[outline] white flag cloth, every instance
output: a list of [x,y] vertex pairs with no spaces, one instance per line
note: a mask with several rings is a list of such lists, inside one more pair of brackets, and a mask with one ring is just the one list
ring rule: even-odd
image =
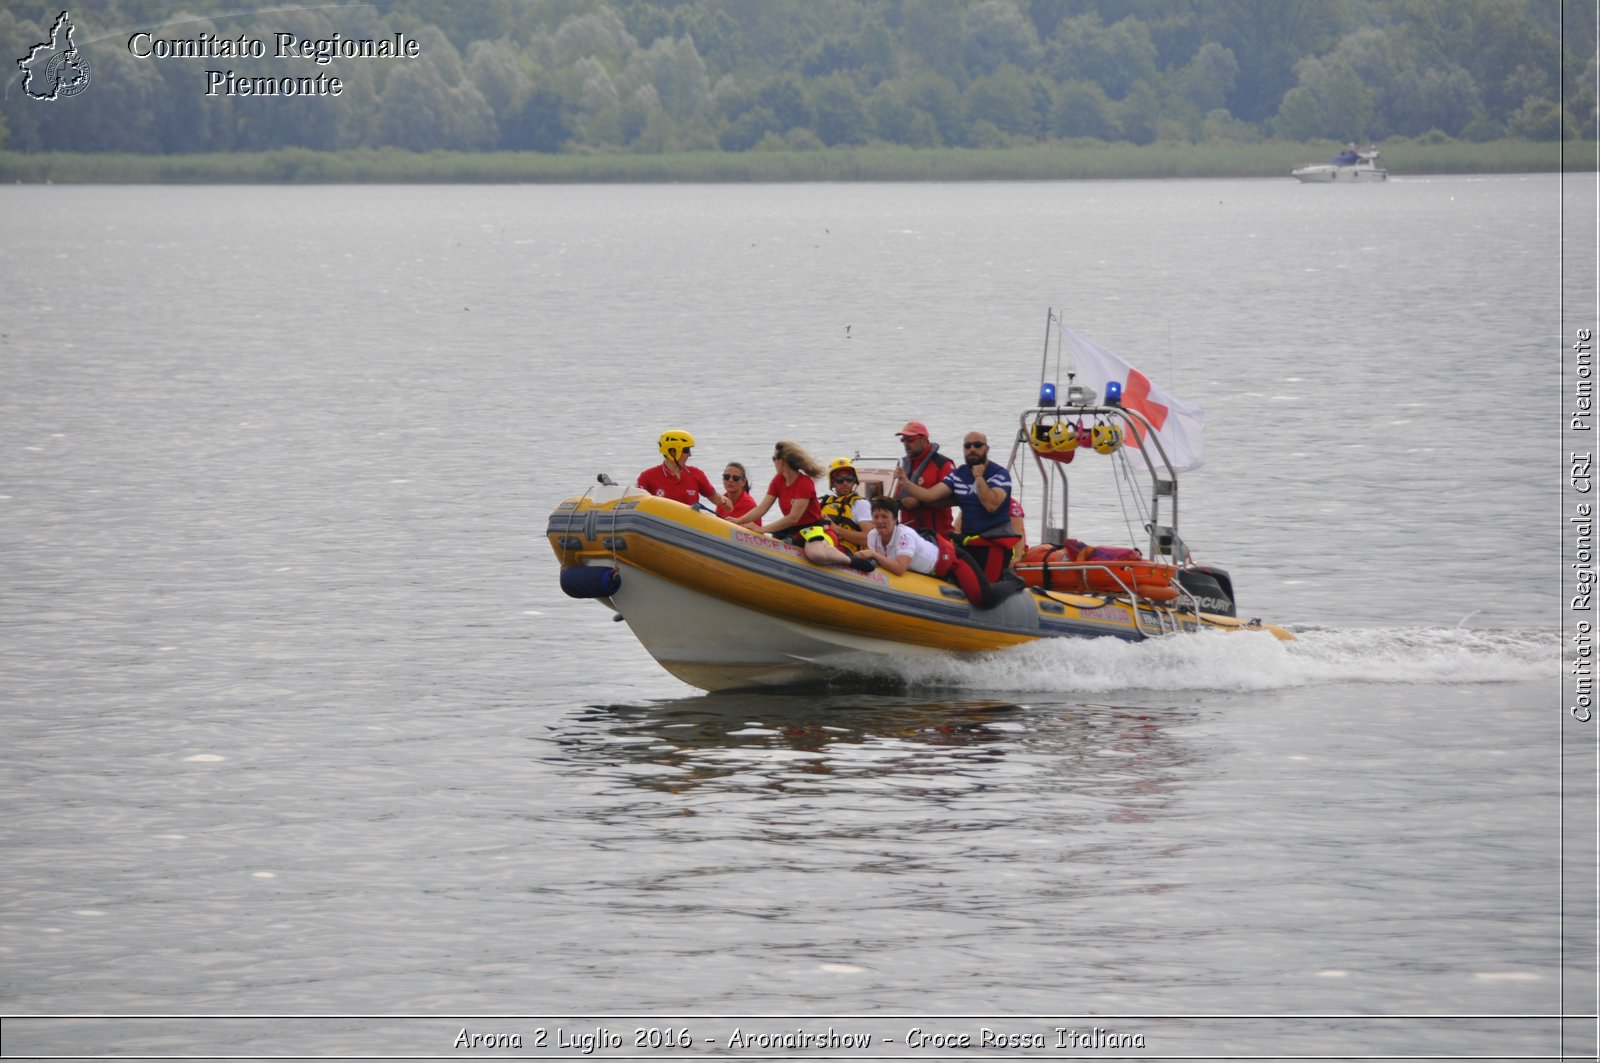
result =
[[[1095,389],[1103,400],[1107,381],[1122,383],[1121,406],[1141,413],[1152,425],[1163,449],[1175,470],[1188,471],[1202,467],[1204,415],[1201,407],[1172,395],[1155,384],[1115,353],[1062,326],[1061,334],[1069,352],[1069,364],[1076,369],[1076,381]],[[1140,429],[1123,445],[1140,447]]]

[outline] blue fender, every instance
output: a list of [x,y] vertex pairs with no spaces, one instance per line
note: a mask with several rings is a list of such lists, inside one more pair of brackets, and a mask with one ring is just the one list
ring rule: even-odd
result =
[[562,569],[560,576],[561,589],[570,597],[584,599],[612,597],[619,589],[621,581],[620,573],[616,568],[592,566],[573,566]]

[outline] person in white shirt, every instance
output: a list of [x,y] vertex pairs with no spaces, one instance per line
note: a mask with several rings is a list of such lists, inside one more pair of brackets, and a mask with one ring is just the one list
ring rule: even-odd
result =
[[891,497],[880,497],[872,500],[872,530],[868,532],[866,545],[857,555],[870,557],[885,571],[895,575],[902,575],[909,571],[931,574],[938,562],[939,554],[937,546],[898,521],[901,507],[899,501]]

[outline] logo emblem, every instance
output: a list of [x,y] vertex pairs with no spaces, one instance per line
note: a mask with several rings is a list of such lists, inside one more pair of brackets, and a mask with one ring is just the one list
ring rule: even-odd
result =
[[28,97],[40,100],[54,100],[77,95],[87,87],[90,79],[90,70],[87,58],[72,43],[74,28],[67,11],[63,11],[52,27],[50,40],[36,45],[17,62],[23,73],[21,86]]

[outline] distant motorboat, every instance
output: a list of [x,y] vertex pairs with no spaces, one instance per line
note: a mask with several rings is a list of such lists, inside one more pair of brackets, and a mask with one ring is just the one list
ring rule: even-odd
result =
[[1380,153],[1374,146],[1364,152],[1357,150],[1352,143],[1324,164],[1305,165],[1292,170],[1292,176],[1303,183],[1336,183],[1385,181],[1388,175],[1387,171],[1378,164]]

